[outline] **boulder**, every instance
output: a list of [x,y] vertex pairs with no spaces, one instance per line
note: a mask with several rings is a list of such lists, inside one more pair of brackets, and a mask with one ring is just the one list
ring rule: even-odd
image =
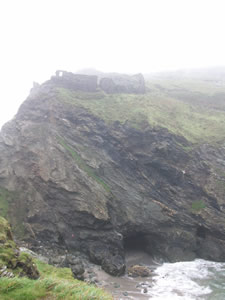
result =
[[108,247],[108,245],[103,243],[93,243],[93,244],[89,246],[89,256],[92,262],[96,263],[101,265],[103,270],[104,270],[108,273],[114,276],[119,276],[124,274],[125,270],[125,264],[124,253],[117,247]]
[[110,256],[105,258],[102,262],[102,269],[108,273],[114,276],[119,276],[124,275],[126,266],[125,265],[124,258],[119,255],[114,255],[116,256]]
[[77,260],[76,264],[75,262],[73,262],[74,264],[70,266],[71,268],[71,270],[73,274],[74,278],[81,280],[84,280],[84,273],[85,271],[84,266],[82,262],[83,261]]
[[151,275],[151,272],[149,268],[145,266],[138,265],[134,265],[130,267],[129,267],[127,271],[127,272],[130,277],[147,277]]

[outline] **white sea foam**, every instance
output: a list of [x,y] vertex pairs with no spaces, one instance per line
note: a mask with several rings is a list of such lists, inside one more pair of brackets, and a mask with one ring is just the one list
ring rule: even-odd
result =
[[[196,260],[189,262],[165,263],[159,267],[155,270],[154,285],[149,291],[149,295],[151,300],[180,300],[213,299],[223,299],[219,297],[217,298],[209,298],[213,291],[209,285],[210,280],[214,280],[215,274],[221,272],[225,270],[225,263],[219,263],[200,259],[196,259]],[[224,292],[224,300],[225,298],[225,290]]]

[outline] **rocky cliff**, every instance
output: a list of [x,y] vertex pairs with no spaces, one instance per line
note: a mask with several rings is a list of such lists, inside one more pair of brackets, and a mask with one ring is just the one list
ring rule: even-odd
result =
[[[98,91],[90,93],[73,92],[53,79],[35,89],[21,106],[15,118],[3,127],[0,138],[0,212],[11,220],[16,235],[34,246],[42,245],[71,252],[78,250],[86,253],[93,262],[100,264],[108,272],[115,275],[123,274],[125,268],[124,255],[126,247],[132,247],[137,244],[150,254],[172,261],[191,259],[196,257],[225,261],[225,220],[224,215],[225,152],[224,137],[213,142],[201,139],[196,143],[170,129],[169,125],[152,123],[151,120],[157,115],[151,100],[151,92],[143,97],[135,95],[125,96],[124,102],[122,98],[105,95]],[[129,116],[122,120],[120,102],[127,104],[124,114],[129,112]],[[141,108],[155,112],[150,117],[142,114]],[[140,108],[134,111],[134,107],[127,105],[133,100]]]

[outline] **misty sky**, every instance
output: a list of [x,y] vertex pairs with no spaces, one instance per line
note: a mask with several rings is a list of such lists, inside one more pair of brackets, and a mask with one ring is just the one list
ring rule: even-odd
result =
[[0,0],[0,36],[1,40],[0,55],[1,78],[0,94],[1,98],[0,117],[0,126],[13,117],[19,106],[27,96],[33,81],[42,82],[48,79],[58,68],[70,71],[93,67],[102,71],[113,71],[126,73],[149,72],[175,69],[225,65],[225,43],[224,38],[225,20],[224,16],[225,8],[225,0]]

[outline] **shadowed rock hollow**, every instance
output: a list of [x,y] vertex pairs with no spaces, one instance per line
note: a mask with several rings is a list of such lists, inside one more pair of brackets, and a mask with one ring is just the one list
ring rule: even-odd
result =
[[[126,247],[134,247],[138,244],[150,254],[171,261],[191,259],[198,257],[221,261],[225,260],[225,243],[224,190],[218,191],[213,173],[216,168],[224,171],[225,167],[219,162],[224,159],[225,149],[221,143],[215,147],[205,143],[192,148],[192,144],[182,136],[178,136],[159,126],[153,127],[145,120],[134,127],[131,121],[108,123],[69,98],[72,83],[54,77],[49,81],[33,89],[30,95],[20,108],[15,118],[3,127],[0,138],[0,149],[1,153],[0,164],[0,211],[10,219],[17,237],[27,241],[34,247],[41,242],[44,246],[73,252],[77,250],[86,253],[93,262],[102,265],[103,269],[114,275],[122,275],[125,269],[124,252]],[[99,91],[94,92],[97,79],[92,77],[87,94],[76,94],[77,99],[83,98],[86,102],[103,97]],[[72,90],[84,90],[73,86]]]

